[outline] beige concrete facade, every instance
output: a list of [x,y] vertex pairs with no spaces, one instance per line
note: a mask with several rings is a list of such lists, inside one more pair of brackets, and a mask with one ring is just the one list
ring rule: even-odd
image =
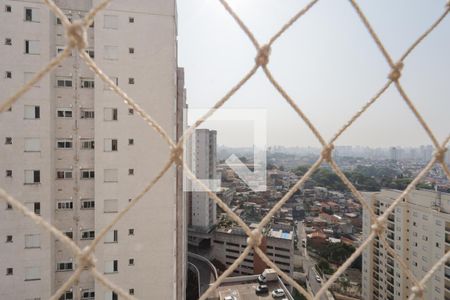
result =
[[[431,268],[450,248],[450,194],[421,190],[413,190],[395,209],[388,217],[385,234],[387,243],[402,257],[416,278],[421,279]],[[377,238],[363,253],[362,288],[362,299],[407,299],[411,291],[413,284],[402,270],[399,263],[390,255]],[[424,299],[441,300],[450,298],[450,264],[448,263],[444,266],[440,267],[427,283]],[[381,215],[402,192],[395,190],[383,190],[377,193],[367,193],[366,198],[378,216]],[[363,235],[365,239],[370,233],[371,221],[368,212],[363,211]]]
[[[0,113],[0,185],[68,235],[82,248],[90,243],[97,233],[105,226],[158,174],[169,157],[169,146],[142,119],[89,70],[73,50],[72,55],[12,106],[11,111]],[[89,46],[87,50],[106,74],[112,78],[176,140],[182,130],[177,124],[184,124],[182,111],[185,106],[184,80],[182,70],[177,70],[176,15],[175,1],[115,1],[98,14],[93,25],[88,31]],[[113,229],[96,249],[97,268],[111,280],[138,298],[184,299],[186,235],[185,211],[182,192],[176,168],[172,167],[151,191]],[[0,299],[48,299],[55,290],[69,278],[77,264],[72,253],[62,244],[38,226],[2,204],[0,211],[0,234],[5,243],[0,243],[0,268],[4,277],[0,282]],[[64,28],[41,1],[1,0],[0,8],[0,99],[6,99],[65,46]],[[84,272],[78,282],[61,299],[115,299],[115,295],[94,282],[88,272]],[[98,0],[73,1],[60,0],[56,3],[71,20],[81,19]]]

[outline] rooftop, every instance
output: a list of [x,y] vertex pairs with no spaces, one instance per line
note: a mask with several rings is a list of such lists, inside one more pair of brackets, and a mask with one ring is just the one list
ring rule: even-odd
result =
[[273,290],[280,288],[284,290],[286,294],[286,298],[290,300],[293,299],[290,293],[282,282],[279,278],[277,280],[268,282],[267,284],[269,289],[268,293],[260,295],[256,295],[255,290],[258,285],[257,279],[258,275],[252,275],[248,276],[231,277],[227,278],[207,299],[212,300],[223,300],[227,296],[235,296],[237,300],[256,300],[273,299],[271,294]]

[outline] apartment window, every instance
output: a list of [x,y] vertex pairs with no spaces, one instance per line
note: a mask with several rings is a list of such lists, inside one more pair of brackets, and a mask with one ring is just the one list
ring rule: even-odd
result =
[[116,169],[105,169],[104,172],[104,182],[118,182],[118,170]]
[[10,203],[6,203],[6,210],[12,210],[12,205]]
[[128,169],[128,175],[134,175],[134,169]]
[[25,237],[25,248],[29,249],[30,248],[40,248],[40,234],[26,234]]
[[72,139],[57,139],[56,148],[59,149],[71,149],[73,144]]
[[56,86],[59,87],[72,87],[72,78],[67,76],[64,77],[60,76],[58,77],[56,77]]
[[95,207],[95,201],[92,199],[82,199],[81,202],[81,209],[94,209]]
[[25,170],[25,184],[36,184],[40,183],[40,170]]
[[72,179],[72,170],[57,170],[56,179]]
[[6,275],[10,276],[13,275],[13,268],[6,268]]
[[128,110],[128,114],[130,115],[134,115],[134,109],[130,108]]
[[12,9],[10,5],[5,5],[5,12],[10,13],[12,12]]
[[116,230],[110,230],[105,237],[105,243],[117,243],[118,241],[118,231]]
[[81,149],[94,149],[95,145],[95,143],[93,139],[82,139],[80,140],[81,142]]
[[104,151],[107,152],[118,151],[118,140],[116,139],[105,139],[104,142]]
[[27,267],[25,270],[25,281],[40,280],[40,267],[34,266],[30,267]]
[[81,300],[94,300],[95,298],[95,293],[94,289],[82,289],[81,292]]
[[118,16],[114,15],[104,15],[104,28],[109,29],[118,29],[118,22],[119,24]]
[[109,291],[105,293],[105,298],[103,299],[108,300],[118,300],[118,296],[115,292],[111,291]]
[[13,241],[13,236],[11,235],[7,235],[6,238],[6,243],[12,243]]
[[109,60],[118,60],[119,56],[119,50],[118,46],[111,46],[105,45],[104,48],[104,59]]
[[40,54],[40,41],[38,40],[25,40],[25,54],[31,54],[35,55]]
[[12,137],[5,137],[5,144],[12,144]]
[[25,21],[30,22],[39,22],[39,9],[35,8],[25,8]]
[[10,46],[12,45],[12,39],[10,38],[5,38],[5,43],[3,44]]
[[73,208],[73,201],[69,200],[61,200],[57,201],[57,209],[60,210],[72,210]]
[[95,231],[93,230],[82,230],[81,233],[81,239],[84,240],[93,240],[95,237]]
[[94,49],[85,49],[85,52],[90,56],[88,57],[95,58],[95,53]]
[[135,49],[133,47],[129,47],[128,51],[129,49],[129,54],[134,54],[135,53]]
[[107,121],[117,121],[118,119],[118,112],[117,108],[104,108],[104,120]]
[[81,169],[81,179],[93,179],[95,177],[95,173],[94,170],[90,169]]
[[37,215],[40,215],[40,202],[27,202],[29,203],[25,203],[25,205],[29,210],[33,212]]
[[12,78],[12,72],[10,71],[6,71],[5,74],[5,78],[10,79]]
[[24,143],[24,152],[40,152],[40,138],[25,138]]
[[56,17],[56,24],[58,25],[62,25],[62,22],[60,18],[58,17]]
[[105,199],[104,202],[104,212],[107,213],[117,213],[118,211],[118,200],[116,199]]
[[67,231],[63,233],[68,237],[68,238],[73,239],[73,232],[71,231]]
[[79,87],[84,88],[94,88],[94,86],[95,80],[92,78],[81,78],[81,86]]
[[40,119],[40,106],[30,105],[25,105],[24,108],[24,119],[29,119],[27,120],[34,119]]
[[[114,84],[117,86],[118,86],[118,77],[110,76],[109,77],[110,79],[113,83]],[[111,88],[108,84],[104,83],[104,90],[112,90]]]
[[128,144],[130,145],[134,145],[134,139],[128,139]]
[[131,85],[135,84],[135,79],[133,78],[128,78],[128,83]]
[[93,109],[81,108],[80,114],[81,114],[80,118],[83,119],[93,119],[95,117],[95,113]]
[[67,291],[65,292],[64,292],[62,296],[58,299],[61,300],[71,300],[75,299],[73,297],[73,291]]
[[129,17],[129,23],[134,23],[135,20],[134,17]]
[[73,262],[58,262],[56,267],[56,271],[69,271],[73,270]]
[[6,177],[12,177],[12,170],[6,170]]
[[129,261],[129,265],[132,266],[134,265],[134,258],[130,258]]
[[132,228],[128,230],[128,235],[130,236],[134,236],[135,232],[134,229],[133,230]]
[[[64,51],[65,50],[65,46],[56,46],[56,55],[57,55]],[[71,56],[72,56],[72,50],[69,50],[68,55]]]
[[118,260],[113,260],[109,261],[105,261],[105,273],[113,273],[118,272]]
[[72,109],[70,108],[58,108],[57,111],[57,117],[60,118],[72,118],[73,114]]

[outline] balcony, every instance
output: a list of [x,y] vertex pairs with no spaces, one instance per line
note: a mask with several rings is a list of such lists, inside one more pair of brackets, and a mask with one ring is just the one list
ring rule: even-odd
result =
[[387,236],[387,238],[393,241],[394,241],[395,237],[394,239],[394,234],[393,233],[389,233],[385,236]]
[[395,229],[395,225],[390,223],[388,223],[387,228],[392,231],[396,230]]
[[388,257],[387,260],[388,265],[392,267],[394,267],[394,260]]
[[394,222],[395,222],[395,216],[393,214],[389,214],[388,219],[389,221]]
[[446,291],[449,291],[450,293],[450,282],[446,280],[445,283],[445,287]]
[[388,268],[386,269],[387,273],[391,275],[392,276],[394,276],[394,269],[390,267],[386,267]]
[[[387,242],[392,249],[394,249],[394,246],[393,237],[392,240],[390,239],[387,240]],[[389,253],[386,254],[390,255],[392,257]]]

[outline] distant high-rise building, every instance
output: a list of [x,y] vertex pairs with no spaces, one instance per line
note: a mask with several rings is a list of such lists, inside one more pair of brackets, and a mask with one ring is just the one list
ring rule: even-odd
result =
[[[402,258],[416,278],[422,279],[425,275],[439,259],[443,257],[450,248],[450,194],[424,190],[414,190],[400,202],[388,218],[384,235],[388,244]],[[400,263],[390,254],[377,237],[363,252],[362,285],[362,299],[407,299],[410,294],[413,284],[401,267]],[[434,273],[425,285],[426,290],[422,299],[450,299],[450,262],[448,262]],[[381,192],[364,194],[377,215],[381,215],[402,192],[394,190],[382,190]],[[371,232],[371,221],[369,211],[363,210],[363,238],[367,238]]]
[[[204,180],[209,180],[216,179],[217,175],[216,169],[217,163],[217,143],[216,139],[217,133],[215,130],[201,129],[196,129],[192,139],[193,139],[192,151],[196,152],[192,155],[192,169],[197,178]],[[206,192],[197,191],[192,193],[190,204],[191,215],[189,221],[189,226],[202,231],[209,231],[216,222],[216,205],[215,203]]]
[[[70,56],[39,82],[7,111],[0,114],[0,186],[62,231],[81,248],[89,245],[98,233],[158,174],[170,157],[167,145],[156,132],[152,129],[84,64],[74,48]],[[182,113],[184,93],[181,69],[177,69],[176,6],[174,0],[139,0],[119,1],[115,0],[99,12],[87,33],[89,47],[84,50],[116,84],[123,88],[147,112],[155,118],[173,140],[181,135]],[[185,258],[186,244],[183,201],[176,201],[182,196],[176,168],[172,166],[158,183],[107,235],[96,247],[97,269],[116,284],[140,299],[184,299]],[[0,243],[0,268],[2,272],[0,283],[0,299],[48,299],[73,273],[77,266],[77,258],[63,243],[4,203],[0,203],[0,235],[5,242]],[[66,47],[65,28],[43,2],[36,0],[2,0],[0,14],[0,70],[5,76],[0,76],[0,101],[4,100],[16,91],[47,63]],[[117,295],[94,281],[89,272],[83,272],[80,278],[65,293],[61,299],[117,299]],[[74,1],[55,0],[71,21],[82,19],[99,0]]]
[[394,161],[398,161],[399,159],[399,149],[395,147],[391,147],[390,150],[390,159]]

